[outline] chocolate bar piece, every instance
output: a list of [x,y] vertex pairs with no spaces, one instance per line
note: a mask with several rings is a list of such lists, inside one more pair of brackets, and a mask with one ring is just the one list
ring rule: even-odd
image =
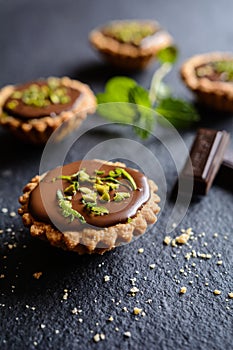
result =
[[216,178],[215,182],[219,185],[233,192],[233,150],[227,150],[224,156],[223,161],[216,177]]
[[[188,159],[181,174],[180,179],[184,184],[186,181],[186,184],[191,183],[193,176],[193,195],[203,195],[207,194],[219,169],[223,159],[229,140],[229,134],[225,131],[219,131],[208,129],[202,129],[204,128],[198,130],[197,134],[191,149],[190,153],[190,157],[191,163]],[[188,188],[187,186],[184,187]]]

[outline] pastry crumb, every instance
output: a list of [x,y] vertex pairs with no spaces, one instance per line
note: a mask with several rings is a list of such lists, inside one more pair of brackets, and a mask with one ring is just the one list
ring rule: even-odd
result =
[[137,307],[134,307],[133,311],[134,315],[137,315],[141,313],[142,311],[142,309]]
[[127,331],[125,333],[124,331],[124,336],[128,338],[131,337],[131,332]]
[[181,294],[185,294],[187,292],[187,288],[183,286],[183,288],[182,286],[179,293]]
[[228,297],[232,299],[233,297],[233,292],[229,292],[228,295]]
[[42,275],[44,273],[40,272],[35,272],[34,274],[33,272],[33,276],[35,279],[39,279]]
[[104,277],[104,282],[106,282],[110,281],[110,276],[106,275]]
[[149,265],[150,269],[154,269],[155,268],[155,264],[151,264]]
[[93,339],[95,342],[99,342],[100,340],[100,335],[98,333],[94,335]]
[[164,241],[163,242],[167,245],[169,245],[171,241],[172,240],[170,236],[165,236]]
[[220,295],[221,293],[221,291],[216,289],[212,292],[216,295]]
[[217,265],[222,265],[223,263],[222,259],[221,261],[220,259],[218,262],[217,260]]
[[139,248],[138,251],[139,255],[140,254],[144,252],[144,248]]
[[131,293],[138,293],[139,291],[139,289],[138,288],[134,286],[134,288],[133,286],[130,290]]
[[108,319],[109,322],[112,322],[114,320],[113,316],[110,316]]

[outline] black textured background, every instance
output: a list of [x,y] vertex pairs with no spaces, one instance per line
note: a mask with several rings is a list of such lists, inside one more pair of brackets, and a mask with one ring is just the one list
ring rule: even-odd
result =
[[[30,147],[21,144],[5,131],[0,130],[0,229],[4,231],[0,235],[0,275],[5,275],[0,280],[0,349],[198,349],[233,349],[233,300],[226,300],[229,292],[233,290],[233,244],[232,193],[215,183],[208,196],[198,202],[192,203],[181,225],[172,235],[178,234],[180,228],[192,227],[197,239],[190,243],[196,251],[212,253],[212,258],[208,260],[196,259],[185,260],[184,255],[191,247],[173,248],[163,246],[164,230],[167,219],[166,211],[174,204],[167,201],[166,210],[162,211],[158,223],[145,235],[131,244],[101,256],[84,256],[80,257],[51,248],[44,243],[30,238],[27,230],[22,227],[21,219],[17,216],[11,217],[9,213],[18,209],[17,200],[25,183],[38,172],[42,148]],[[10,83],[17,83],[48,75],[68,75],[88,83],[95,92],[102,91],[107,78],[119,73],[105,65],[89,46],[87,40],[88,32],[94,27],[110,19],[131,18],[155,18],[173,34],[180,49],[180,60],[167,79],[178,96],[192,99],[191,95],[180,82],[178,74],[179,66],[184,59],[196,53],[218,50],[232,50],[233,36],[232,20],[233,6],[232,0],[213,1],[209,0],[146,1],[104,0],[95,1],[55,0],[30,1],[26,0],[0,0],[0,86]],[[166,159],[167,155],[157,142],[152,138],[144,144],[153,152],[159,155],[165,170],[169,195],[175,180],[175,171],[172,163]],[[232,116],[224,116],[201,109],[203,116],[201,125],[233,131]],[[87,143],[91,145],[109,137],[125,137],[128,133],[121,134],[115,130],[99,130],[87,136]],[[131,75],[147,88],[156,64],[144,72]],[[135,278],[140,292],[134,297],[128,295],[131,285],[130,278]],[[85,142],[82,148],[71,153],[71,160],[85,156]],[[195,129],[182,133],[187,146],[191,144]],[[93,342],[93,335],[104,332],[106,339],[97,344]],[[132,312],[135,305],[143,309],[147,315],[134,316]],[[41,270],[43,274],[39,280],[33,279],[32,274]],[[187,286],[187,294],[179,296],[180,286]],[[213,289],[220,289],[223,293],[218,296],[213,295]],[[76,316],[70,311],[75,307],[82,311]],[[68,289],[68,300],[63,299],[64,289]],[[110,282],[102,282],[105,275],[110,275]],[[131,332],[131,338],[123,337],[126,330]],[[1,208],[8,208],[8,213],[2,213]],[[150,270],[149,265],[154,263],[156,268]],[[217,265],[217,260],[223,260],[223,265]],[[145,253],[137,253],[142,246]],[[106,321],[112,315],[113,322]],[[121,311],[126,306],[129,312]],[[152,299],[152,303],[146,303],[147,299]],[[213,236],[218,231],[218,238]]]

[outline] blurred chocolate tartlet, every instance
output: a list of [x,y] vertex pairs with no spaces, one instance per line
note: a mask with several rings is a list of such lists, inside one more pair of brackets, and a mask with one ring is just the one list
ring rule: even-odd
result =
[[169,46],[172,44],[173,40],[170,34],[161,28],[158,22],[151,20],[115,20],[99,28],[94,29],[90,34],[89,39],[92,46],[100,52],[107,61],[118,67],[128,69],[144,69],[152,60],[156,59],[156,53],[161,49]]
[[0,89],[0,124],[8,129],[21,139],[26,142],[37,144],[44,144],[55,130],[64,123],[64,129],[61,133],[60,138],[64,137],[68,132],[79,126],[86,117],[87,113],[91,113],[95,111],[96,103],[94,95],[88,86],[76,80],[72,80],[67,77],[60,78],[50,77],[50,78],[38,80],[15,86],[9,85]]
[[98,160],[83,160],[53,169],[43,176],[36,176],[24,187],[24,193],[19,199],[21,206],[19,213],[22,217],[24,225],[30,228],[31,235],[49,241],[51,245],[82,254],[103,253],[125,243],[130,242],[133,238],[142,234],[146,231],[148,225],[157,221],[156,215],[160,209],[158,205],[160,198],[156,193],[158,189],[156,184],[152,180],[148,180],[141,172],[127,167],[122,163],[115,163]]
[[213,53],[209,53],[193,56],[184,63],[181,68],[181,76],[186,85],[196,96],[200,101],[202,103],[214,109],[226,112],[233,112],[233,54],[227,53],[215,52]]

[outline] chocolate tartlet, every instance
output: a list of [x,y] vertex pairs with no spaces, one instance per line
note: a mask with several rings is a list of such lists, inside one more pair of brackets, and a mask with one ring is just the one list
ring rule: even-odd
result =
[[98,160],[83,160],[53,169],[43,176],[36,176],[24,187],[24,194],[18,199],[22,206],[19,211],[25,226],[30,228],[31,235],[48,241],[54,246],[82,254],[103,253],[121,244],[130,242],[135,237],[144,233],[148,225],[157,221],[156,215],[160,209],[158,205],[160,199],[156,193],[158,187],[152,180],[148,180],[141,172],[127,167],[122,163],[115,163]]
[[86,118],[87,114],[95,111],[96,105],[96,101],[94,95],[88,86],[76,80],[72,80],[67,77],[59,78],[51,77],[43,80],[39,80],[16,86],[9,85],[0,90],[0,124],[10,130],[18,137],[26,142],[37,144],[42,144],[46,142],[54,131],[61,125],[64,124],[64,127],[59,135],[59,139],[63,138],[65,135],[80,125],[82,121]]
[[158,22],[150,20],[120,20],[118,21],[113,21],[100,28],[94,29],[90,34],[89,39],[92,46],[98,50],[102,54],[105,59],[114,65],[122,68],[131,69],[144,69],[152,60],[156,58],[156,53],[161,49],[169,46],[172,44],[173,40],[169,33],[162,29],[161,28]]
[[229,112],[233,112],[233,54],[217,52],[215,53],[209,53],[195,56],[186,61],[181,68],[181,76],[187,87],[192,90],[198,99],[204,104],[214,109]]

